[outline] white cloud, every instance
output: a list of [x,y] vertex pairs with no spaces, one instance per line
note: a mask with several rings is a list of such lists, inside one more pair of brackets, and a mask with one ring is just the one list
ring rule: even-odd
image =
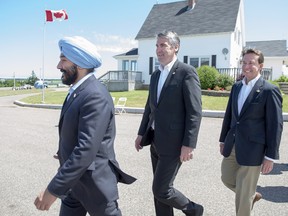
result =
[[138,42],[135,40],[131,38],[126,38],[119,35],[108,35],[96,33],[94,35],[94,43],[95,43],[97,47],[99,52],[103,51],[104,52],[110,52],[115,54],[117,53],[118,54],[129,51],[129,50],[133,48],[138,47]]

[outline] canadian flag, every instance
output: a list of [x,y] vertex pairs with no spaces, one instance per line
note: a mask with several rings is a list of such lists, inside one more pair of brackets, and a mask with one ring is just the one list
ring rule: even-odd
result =
[[58,20],[56,21],[61,21],[69,19],[68,18],[68,16],[65,10],[56,10],[58,11],[52,10],[45,10],[46,14],[46,21],[48,22],[52,22]]

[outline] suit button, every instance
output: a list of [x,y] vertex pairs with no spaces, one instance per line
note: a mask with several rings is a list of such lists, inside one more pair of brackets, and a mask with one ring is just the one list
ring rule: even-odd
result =
[[241,123],[239,122],[235,123],[239,125]]
[[235,137],[235,134],[232,135]]

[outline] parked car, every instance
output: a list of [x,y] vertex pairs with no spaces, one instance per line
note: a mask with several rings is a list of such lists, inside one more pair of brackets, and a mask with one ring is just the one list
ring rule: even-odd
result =
[[12,90],[21,90],[32,89],[32,86],[28,84],[25,84],[19,87],[14,87],[16,88],[12,87]]
[[20,86],[20,89],[32,89],[32,86],[28,84],[24,84],[26,85]]

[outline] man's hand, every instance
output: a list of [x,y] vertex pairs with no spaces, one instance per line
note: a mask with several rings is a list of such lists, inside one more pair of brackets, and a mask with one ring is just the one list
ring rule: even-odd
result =
[[266,159],[264,159],[261,170],[262,174],[267,174],[271,172],[273,168],[274,162],[270,160]]
[[189,161],[189,160],[193,159],[193,155],[194,151],[193,153],[194,149],[192,147],[182,146],[181,149],[180,161],[183,162]]
[[46,210],[48,211],[52,204],[56,201],[56,199],[58,198],[53,195],[46,189],[45,191],[40,193],[37,197],[34,202],[34,204],[38,210],[42,210],[42,211]]
[[220,154],[223,155],[224,143],[221,142],[219,145],[220,149]]
[[135,141],[135,147],[137,151],[141,150],[143,148],[140,144],[142,139],[142,136],[140,135],[138,135]]

